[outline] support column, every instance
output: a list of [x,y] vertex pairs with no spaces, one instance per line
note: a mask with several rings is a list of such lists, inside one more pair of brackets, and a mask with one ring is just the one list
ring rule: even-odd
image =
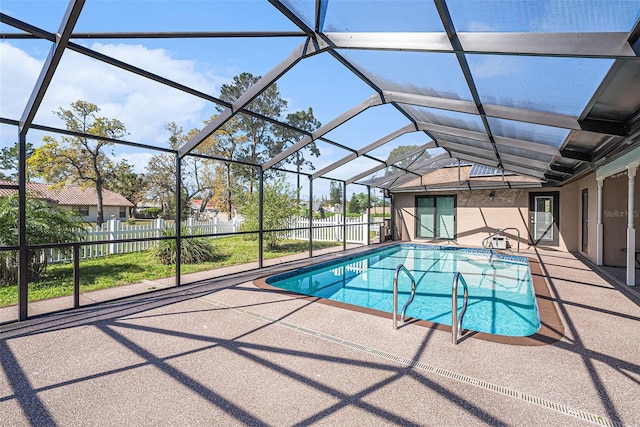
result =
[[638,164],[632,164],[627,167],[628,173],[628,204],[627,215],[628,219],[627,238],[627,273],[626,282],[628,286],[635,286],[635,253],[636,249],[635,240],[634,215],[634,197],[635,177]]
[[26,159],[26,132],[19,132],[18,183],[19,188],[18,195],[18,242],[19,246],[18,257],[18,320],[22,321],[28,319],[28,254],[26,230],[27,230],[26,223],[26,180],[27,176]]
[[602,194],[604,178],[597,178],[597,235],[596,242],[597,248],[596,263],[599,267],[603,265],[603,233],[602,210]]
[[176,241],[175,250],[176,257],[175,260],[175,286],[177,287],[181,285],[181,257],[182,235],[182,182],[181,160],[180,156],[176,153],[175,162],[176,179],[175,184],[175,195],[176,197],[175,202],[176,206],[175,221],[175,237]]
[[309,239],[309,258],[313,257],[313,178],[310,174],[309,177],[309,221],[308,225]]
[[264,255],[264,223],[263,219],[264,213],[264,172],[261,167],[259,170],[259,222],[258,226],[259,230],[258,246],[259,244],[258,253],[259,258],[258,261],[259,269],[264,267],[263,261]]

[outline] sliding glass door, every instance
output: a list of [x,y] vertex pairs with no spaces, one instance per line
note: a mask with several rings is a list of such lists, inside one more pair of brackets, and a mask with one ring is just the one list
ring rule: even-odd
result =
[[416,199],[416,238],[423,239],[455,239],[455,224],[456,202],[455,196],[418,196]]

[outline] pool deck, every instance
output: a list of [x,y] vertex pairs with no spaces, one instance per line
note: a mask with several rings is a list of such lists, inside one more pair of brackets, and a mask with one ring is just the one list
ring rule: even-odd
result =
[[[192,276],[191,280],[206,279],[192,284],[41,317],[0,327],[0,425],[255,425],[284,426],[306,424],[335,425],[417,425],[564,426],[609,425],[640,426],[640,299],[636,290],[624,289],[571,254],[561,252],[527,250],[526,254],[538,261],[537,273],[548,282],[549,296],[564,326],[564,336],[556,343],[534,346],[508,345],[465,336],[458,345],[452,345],[450,332],[409,323],[394,332],[391,319],[318,303],[314,299],[297,298],[255,287],[251,280],[286,268],[280,263],[260,272],[247,271],[216,278]],[[287,268],[308,264],[308,259],[285,264]],[[328,254],[327,259],[345,254]]]

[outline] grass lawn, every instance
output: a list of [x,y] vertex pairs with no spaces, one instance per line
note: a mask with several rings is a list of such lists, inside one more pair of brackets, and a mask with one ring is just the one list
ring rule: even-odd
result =
[[[90,259],[80,261],[80,291],[85,292],[136,283],[146,280],[151,280],[173,276],[175,272],[175,265],[162,265],[150,250]],[[217,256],[214,261],[196,264],[181,264],[181,274],[197,272],[228,266],[254,262],[258,260],[258,240],[246,240],[240,235],[211,240]],[[29,300],[34,301],[73,294],[73,267],[71,263],[49,265],[41,281],[29,284]],[[297,241],[291,240],[282,242],[277,249],[269,249],[265,247],[264,254],[265,260],[308,251],[309,241]],[[0,307],[17,304],[18,294],[17,285],[0,287]],[[314,249],[321,249],[338,245],[333,242],[314,242]]]

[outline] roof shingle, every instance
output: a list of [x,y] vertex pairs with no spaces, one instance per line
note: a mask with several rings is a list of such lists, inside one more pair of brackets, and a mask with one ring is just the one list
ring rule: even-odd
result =
[[[48,184],[29,182],[26,184],[28,193],[35,197],[49,200],[59,205],[80,205],[97,206],[97,195],[95,189],[89,188],[83,189],[76,185],[65,186],[61,188],[51,188]],[[133,207],[134,205],[122,195],[113,191],[103,189],[103,206],[122,206]],[[1,186],[17,186],[17,182],[5,181],[0,181],[0,197],[7,197],[17,192],[17,189],[2,188]]]

